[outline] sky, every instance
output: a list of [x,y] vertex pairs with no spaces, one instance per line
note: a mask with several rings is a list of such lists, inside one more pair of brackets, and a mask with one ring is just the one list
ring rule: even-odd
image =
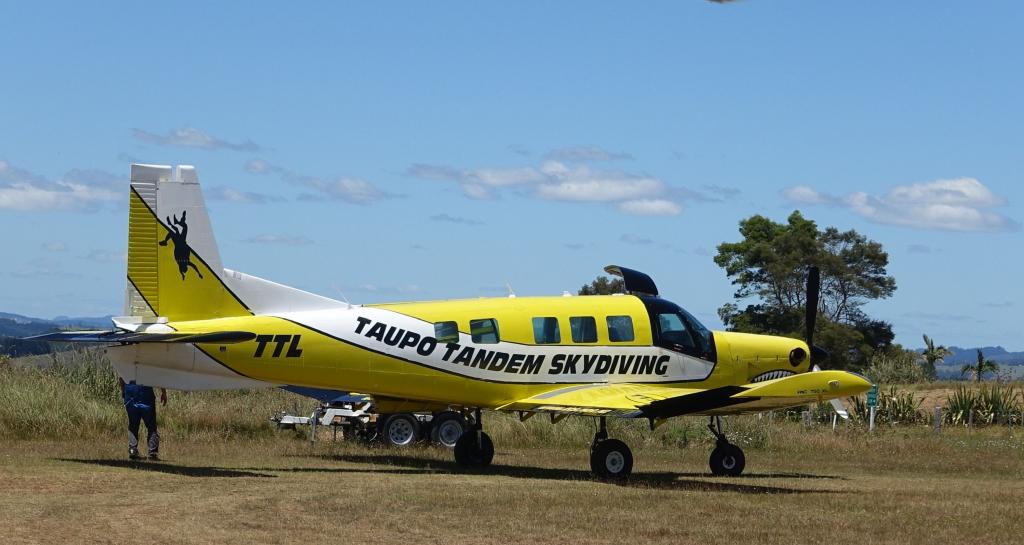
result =
[[897,290],[892,298],[868,304],[868,314],[892,322],[899,343],[916,348],[925,332],[944,345],[1024,347],[1021,331],[1024,199],[1023,4],[946,2],[848,3],[751,0],[724,3],[691,0],[635,3],[550,2],[189,3],[155,6],[136,3],[40,2],[3,4],[0,13],[0,310],[41,317],[121,314],[125,279],[127,183],[130,162],[196,165],[225,266],[352,303],[507,295],[554,295],[576,290],[614,263],[652,275],[663,296],[684,306],[710,327],[721,328],[715,309],[732,300],[734,286],[712,259],[718,243],[739,240],[738,221],[758,213],[782,222],[795,209],[824,226],[858,230],[888,251]]

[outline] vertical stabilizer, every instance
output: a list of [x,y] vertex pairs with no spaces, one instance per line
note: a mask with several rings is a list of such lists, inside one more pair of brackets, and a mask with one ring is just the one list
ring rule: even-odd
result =
[[128,285],[126,291],[126,315],[144,318],[161,316],[173,321],[208,319],[252,314],[245,304],[225,285],[219,252],[194,167],[132,164],[129,213],[128,256]]

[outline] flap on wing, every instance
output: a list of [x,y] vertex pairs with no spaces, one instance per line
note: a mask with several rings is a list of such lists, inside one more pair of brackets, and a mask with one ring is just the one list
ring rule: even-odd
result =
[[645,384],[587,384],[566,386],[501,406],[498,410],[545,412],[599,416],[640,417],[658,419],[690,414],[697,415],[747,413],[786,407],[856,395],[870,389],[871,383],[859,375],[841,371],[815,371],[764,382],[737,386],[723,386],[709,389]]
[[703,391],[698,389],[639,384],[581,384],[561,387],[499,407],[500,410],[543,412],[605,416],[635,417],[646,416],[641,409],[657,401]]
[[142,333],[126,331],[78,331],[76,332],[59,332],[30,337],[25,340],[31,340],[51,342],[86,343],[206,343],[229,344],[251,341],[257,337],[255,333],[240,331],[223,331],[198,333],[192,332],[176,332]]

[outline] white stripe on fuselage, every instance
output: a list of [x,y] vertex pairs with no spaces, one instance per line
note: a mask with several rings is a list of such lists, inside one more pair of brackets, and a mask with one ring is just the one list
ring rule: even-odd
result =
[[672,351],[650,346],[620,346],[532,345],[504,342],[486,344],[473,342],[470,335],[460,332],[458,343],[438,343],[432,323],[389,310],[369,307],[274,314],[279,317],[322,332],[354,345],[438,370],[487,381],[520,383],[641,382],[673,382],[705,380],[712,372],[714,363]]

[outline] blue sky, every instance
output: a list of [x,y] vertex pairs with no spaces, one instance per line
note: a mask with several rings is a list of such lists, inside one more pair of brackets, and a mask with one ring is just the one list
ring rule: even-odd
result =
[[1024,6],[1017,3],[902,2],[870,5],[753,0],[722,4],[695,0],[606,5],[582,2],[305,4],[247,3],[244,7],[182,3],[169,6],[45,2],[7,5],[0,12],[0,219],[5,259],[0,264],[0,310],[37,316],[118,314],[123,301],[127,174],[130,161],[197,166],[226,266],[333,297],[359,302],[501,295],[509,283],[519,295],[557,294],[580,287],[610,262],[650,272],[665,295],[717,328],[716,308],[731,299],[732,286],[711,258],[718,242],[738,240],[737,222],[757,212],[781,221],[795,208],[824,226],[858,230],[887,248],[898,289],[893,299],[870,304],[868,312],[893,323],[900,343],[918,347],[923,331],[942,344],[1024,346],[1020,333],[1024,154],[1021,55]]

